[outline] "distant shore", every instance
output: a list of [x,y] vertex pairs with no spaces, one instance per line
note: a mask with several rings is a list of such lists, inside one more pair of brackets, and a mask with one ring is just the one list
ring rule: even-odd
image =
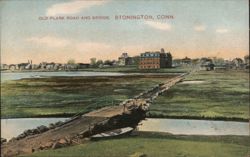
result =
[[[147,115],[146,118],[157,118],[164,119],[181,119],[198,120],[205,120],[222,121],[228,121],[245,122],[249,122],[249,119],[245,118],[231,117],[213,117],[191,116],[163,116],[159,114],[160,115]],[[16,116],[8,117],[1,117],[1,119],[14,119],[31,118],[70,118],[77,114],[70,113],[66,113],[68,114],[60,114],[42,115],[38,115],[23,117],[14,117]]]
[[182,73],[190,71],[193,68],[189,67],[182,67],[170,68],[152,69],[138,69],[138,67],[134,66],[126,66],[122,67],[115,67],[97,68],[88,68],[80,69],[62,70],[52,70],[40,69],[22,70],[1,70],[1,73],[20,73],[37,72],[114,72],[131,73],[169,73]]

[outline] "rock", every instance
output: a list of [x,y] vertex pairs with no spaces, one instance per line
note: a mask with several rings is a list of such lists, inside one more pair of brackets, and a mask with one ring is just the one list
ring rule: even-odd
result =
[[55,142],[52,147],[52,149],[55,149],[63,147],[63,145],[58,142]]
[[23,133],[23,134],[28,135],[29,135],[33,132],[29,129],[27,131],[26,129]]
[[68,145],[71,143],[71,140],[68,140],[64,138],[61,139],[53,143],[52,148],[53,149],[55,149],[67,146]]
[[68,143],[66,139],[63,138],[58,141],[58,142],[63,145],[67,145]]
[[43,150],[44,148],[43,144],[42,146],[41,144],[38,149],[39,150]]
[[50,123],[48,128],[50,129],[54,129],[56,127],[55,124],[51,123]]
[[49,128],[43,125],[42,125],[38,127],[37,126],[37,130],[41,133],[46,131],[50,129]]
[[44,146],[44,148],[51,148],[53,146],[53,142],[47,142]]
[[57,126],[59,126],[63,124],[63,122],[61,121],[59,121],[54,124]]
[[16,139],[19,140],[26,137],[27,136],[23,133],[19,135],[18,135]]
[[65,137],[66,140],[68,144],[71,144],[72,142],[73,141],[69,138]]
[[33,135],[36,134],[40,133],[39,132],[38,129],[32,129],[31,132]]
[[85,137],[84,135],[80,134],[78,134],[77,137],[81,139]]
[[10,139],[9,142],[13,142],[17,140],[15,137],[14,137]]
[[1,144],[5,143],[6,141],[7,143],[7,139],[3,138],[1,138]]

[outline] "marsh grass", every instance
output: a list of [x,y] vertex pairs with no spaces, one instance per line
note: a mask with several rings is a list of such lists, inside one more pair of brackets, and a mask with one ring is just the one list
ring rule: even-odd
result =
[[196,81],[194,80],[204,81],[203,83],[197,84],[178,84],[165,93],[161,96],[159,96],[150,108],[149,116],[154,117],[192,117],[195,119],[203,119],[221,119],[244,120],[248,120],[249,116],[249,73],[244,72],[230,71],[222,73],[202,71],[193,74],[188,76],[184,81]]
[[1,84],[1,118],[26,117],[48,117],[52,116],[59,117],[71,116],[79,112],[84,113],[107,106],[117,105],[124,100],[131,98],[143,91],[151,88],[157,84],[164,82],[173,77],[172,75],[132,75],[126,76],[86,77],[61,77],[39,78],[24,79],[13,81],[9,81]]

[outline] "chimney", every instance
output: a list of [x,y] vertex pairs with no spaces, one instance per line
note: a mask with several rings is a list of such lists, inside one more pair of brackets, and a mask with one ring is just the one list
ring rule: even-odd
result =
[[161,53],[165,53],[165,51],[162,47],[161,49]]

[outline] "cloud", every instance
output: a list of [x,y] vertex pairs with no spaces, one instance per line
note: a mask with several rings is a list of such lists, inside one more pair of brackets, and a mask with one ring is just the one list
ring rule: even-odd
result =
[[92,53],[92,52],[99,53],[103,53],[110,52],[107,50],[110,50],[112,48],[111,45],[106,44],[106,43],[90,42],[80,42],[75,45],[76,49],[77,50],[81,52],[85,52]]
[[196,25],[198,26],[194,26],[194,30],[199,32],[207,30],[205,29],[207,28],[203,25]]
[[[35,52],[40,52],[31,58],[38,60],[42,58],[46,60],[51,60],[55,62],[66,62],[68,56],[75,59],[79,62],[88,62],[90,58],[94,57],[102,59],[107,59],[114,58],[116,51],[114,50],[114,46],[106,43],[93,41],[78,41],[73,39],[61,38],[53,36],[43,36],[39,37],[31,37],[25,40],[27,41],[30,46],[28,47],[32,47],[31,52],[35,50]],[[54,53],[49,53],[52,52]]]
[[215,32],[220,33],[226,33],[230,30],[224,28],[220,28],[215,30],[217,31]]
[[57,48],[58,47],[64,47],[70,44],[70,41],[69,41],[65,39],[52,36],[43,36],[41,37],[32,37],[27,39],[27,41],[32,42],[38,44],[47,45],[45,46]]
[[171,29],[171,25],[170,25],[166,23],[157,22],[151,21],[146,21],[145,24],[156,29],[163,30],[170,30]]
[[112,47],[112,46],[105,43],[98,42],[94,42],[86,41],[86,42],[70,40],[53,36],[43,36],[41,37],[32,37],[27,39],[26,41],[35,43],[41,45],[45,47],[46,46],[49,48],[61,48],[67,46],[79,52],[98,52],[103,53],[106,51],[111,49]]
[[105,3],[109,1],[107,0],[90,0],[92,1],[88,0],[90,1],[76,1],[61,3],[52,5],[51,7],[47,9],[47,16],[53,16],[61,14],[75,14],[80,12],[84,9],[90,8],[90,7],[104,4]]

